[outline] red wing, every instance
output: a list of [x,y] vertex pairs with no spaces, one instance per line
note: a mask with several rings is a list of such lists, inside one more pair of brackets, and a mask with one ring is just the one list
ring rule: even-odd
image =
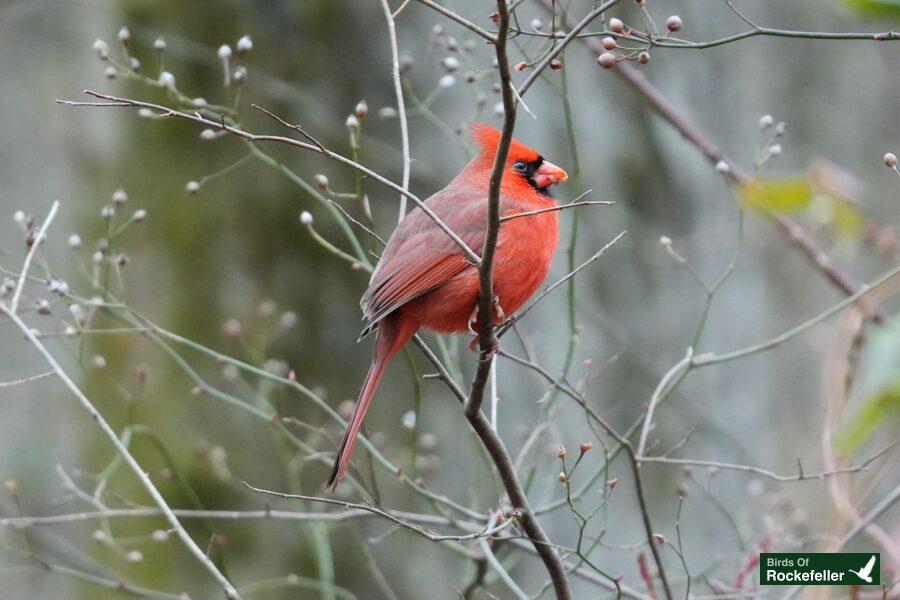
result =
[[[363,335],[368,334],[378,321],[409,301],[439,287],[472,264],[460,248],[422,210],[416,209],[405,218],[392,235],[374,272],[368,288],[362,298],[361,303],[367,323]],[[486,201],[482,192],[471,187],[453,184],[428,199],[426,203],[475,253],[480,254],[483,245],[486,219]]]

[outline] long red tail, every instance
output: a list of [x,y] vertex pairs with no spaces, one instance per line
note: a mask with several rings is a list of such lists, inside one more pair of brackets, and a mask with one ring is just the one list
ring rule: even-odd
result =
[[373,361],[363,384],[352,415],[337,452],[331,474],[325,488],[327,492],[333,492],[348,470],[357,438],[367,411],[379,384],[387,364],[393,356],[412,336],[418,328],[391,314],[377,325],[377,339]]

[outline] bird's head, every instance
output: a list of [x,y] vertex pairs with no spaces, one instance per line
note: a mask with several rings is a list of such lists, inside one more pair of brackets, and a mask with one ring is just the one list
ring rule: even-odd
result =
[[[519,184],[526,184],[539,191],[546,193],[550,186],[567,180],[568,176],[564,170],[546,160],[537,152],[515,139],[512,138],[507,158],[503,178],[504,187]],[[482,124],[475,124],[472,129],[472,137],[478,144],[480,148],[480,154],[476,160],[484,167],[491,170],[502,132],[490,126]]]

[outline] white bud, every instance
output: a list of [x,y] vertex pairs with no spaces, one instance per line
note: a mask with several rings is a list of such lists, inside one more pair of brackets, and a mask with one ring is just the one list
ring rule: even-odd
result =
[[438,84],[440,88],[445,89],[452,87],[456,82],[455,76],[448,74],[441,77]]
[[540,18],[536,18],[531,21],[530,25],[531,25],[532,29],[539,31],[543,28],[543,22]]
[[415,428],[416,420],[416,413],[411,410],[405,413],[402,417],[402,424],[404,428],[411,430]]
[[98,543],[102,543],[106,542],[107,538],[105,531],[97,529],[92,534],[92,539]]
[[667,236],[664,235],[660,237],[659,242],[662,246],[667,247],[671,246],[672,242],[672,240]]
[[132,220],[137,223],[143,222],[147,216],[147,210],[143,209],[139,209],[134,212],[132,216]]
[[888,152],[884,154],[883,160],[885,165],[890,168],[894,168],[898,161],[897,157],[894,153]]
[[51,314],[50,303],[46,299],[40,298],[35,301],[35,308],[38,314],[43,315],[47,315]]
[[224,44],[219,47],[218,51],[218,55],[219,59],[226,61],[231,58],[232,54],[232,50],[230,46],[226,44]]
[[615,33],[622,33],[624,30],[624,22],[617,18],[611,18],[608,23],[609,30]]
[[167,531],[160,529],[152,531],[151,538],[154,542],[161,543],[168,541],[169,535]]
[[160,85],[168,89],[174,89],[176,81],[175,77],[172,73],[167,71],[164,71],[160,73],[158,81]]
[[454,72],[458,69],[460,64],[458,58],[451,56],[447,56],[442,61],[442,66],[450,73]]
[[112,202],[116,205],[120,206],[125,204],[127,202],[128,198],[126,191],[122,188],[117,188],[112,196]]
[[118,33],[118,38],[121,43],[126,45],[130,42],[131,38],[130,31],[127,26],[122,26]]
[[67,326],[64,330],[64,335],[67,337],[74,337],[78,335],[78,332],[76,328],[72,326]]
[[311,225],[313,222],[313,217],[311,213],[307,211],[301,211],[299,218],[300,222],[304,225]]
[[105,69],[104,74],[106,78],[111,80],[115,79],[118,73],[117,69],[113,66],[109,66]]
[[614,67],[617,61],[616,55],[611,52],[604,52],[597,58],[597,62],[602,68],[607,69]]
[[320,174],[315,174],[314,179],[315,185],[320,189],[324,190],[328,188],[329,184],[329,180],[326,175]]
[[391,120],[397,118],[398,114],[397,110],[389,106],[379,109],[379,117],[384,120]]
[[137,550],[130,550],[126,555],[126,560],[130,563],[135,564],[139,563],[143,561],[143,556],[141,552]]
[[112,219],[115,215],[115,209],[113,205],[105,205],[101,210],[101,216],[104,220],[108,220]]
[[782,154],[782,146],[779,144],[775,144],[770,147],[768,151],[769,155],[774,156],[778,156]]
[[92,256],[92,262],[97,265],[101,264],[104,260],[104,256],[102,252],[100,251],[96,251]]
[[103,369],[107,367],[107,363],[106,358],[98,354],[93,356],[92,361],[93,366],[98,369]]
[[153,44],[154,49],[158,51],[164,51],[167,45],[163,37],[157,37]]
[[760,117],[758,124],[761,131],[764,131],[771,127],[774,123],[774,119],[771,115],[767,114]]
[[108,59],[108,46],[106,42],[98,38],[93,42],[92,48],[98,55],[102,60]]
[[240,54],[244,54],[251,51],[253,48],[253,43],[251,37],[248,35],[244,35],[237,41],[236,46],[237,52]]
[[200,108],[205,108],[208,104],[208,103],[206,99],[201,97],[197,97],[192,100],[193,107],[194,106]]
[[14,222],[20,226],[24,225],[26,220],[26,216],[23,211],[19,210],[14,213],[13,218]]
[[241,66],[233,72],[232,78],[237,84],[241,84],[246,80],[247,76],[247,71],[245,67]]
[[355,108],[354,112],[357,118],[357,119],[361,121],[365,119],[368,113],[368,107],[367,103],[363,100],[358,103]]
[[494,105],[493,110],[493,114],[498,116],[502,116],[503,115],[505,111],[504,106],[502,102],[498,102]]
[[139,117],[147,119],[155,118],[153,111],[147,108],[140,108],[138,112]]
[[279,326],[284,329],[290,329],[294,328],[297,324],[298,318],[297,314],[291,311],[286,311],[288,312],[283,313],[279,319]]
[[601,43],[603,49],[609,51],[613,50],[618,47],[617,41],[612,37],[609,36],[602,38]]
[[723,160],[719,160],[715,166],[716,169],[719,173],[726,174],[730,172],[730,166]]
[[211,129],[205,129],[201,132],[199,137],[203,140],[208,141],[212,140],[216,138],[216,132]]
[[69,247],[73,249],[79,249],[82,245],[82,239],[78,234],[72,233],[68,239],[68,243]]
[[668,17],[665,23],[667,29],[672,32],[676,32],[682,29],[683,25],[683,20],[677,15],[673,15]]
[[355,115],[349,115],[345,122],[346,127],[352,130],[359,128],[359,121]]
[[779,122],[775,127],[775,135],[778,136],[783,136],[786,131],[786,123],[784,122]]
[[130,57],[129,63],[132,70],[137,71],[140,69],[141,65],[140,61],[136,58],[134,57]]
[[185,189],[188,193],[192,194],[196,194],[200,189],[200,185],[197,181],[191,180],[186,184]]

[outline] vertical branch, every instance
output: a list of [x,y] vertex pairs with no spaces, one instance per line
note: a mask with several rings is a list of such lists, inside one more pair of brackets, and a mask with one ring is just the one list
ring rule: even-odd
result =
[[535,516],[517,476],[508,452],[499,436],[482,410],[485,390],[499,342],[492,320],[494,312],[494,299],[492,271],[500,227],[500,201],[501,185],[516,117],[516,104],[506,48],[510,17],[507,0],[497,0],[498,32],[494,42],[500,79],[504,112],[504,119],[500,138],[489,181],[487,232],[479,266],[479,280],[478,321],[479,361],[469,394],[464,407],[464,413],[496,466],[513,507],[519,511],[523,528],[549,573],[558,599],[569,600],[572,596],[564,566],[558,554]]
[[59,201],[54,201],[48,214],[38,233],[34,239],[25,259],[10,305],[9,311],[14,315],[17,310],[19,301],[22,293],[29,269],[38,248],[46,237],[46,233],[58,210],[59,206]]
[[[411,160],[410,155],[407,117],[400,74],[398,43],[394,18],[387,0],[381,0],[382,7],[386,18],[390,41],[392,57],[392,74],[397,104],[398,117],[400,122],[403,160],[402,189],[408,191],[409,185]],[[405,216],[407,199],[405,195],[401,193],[398,222],[403,220]]]

